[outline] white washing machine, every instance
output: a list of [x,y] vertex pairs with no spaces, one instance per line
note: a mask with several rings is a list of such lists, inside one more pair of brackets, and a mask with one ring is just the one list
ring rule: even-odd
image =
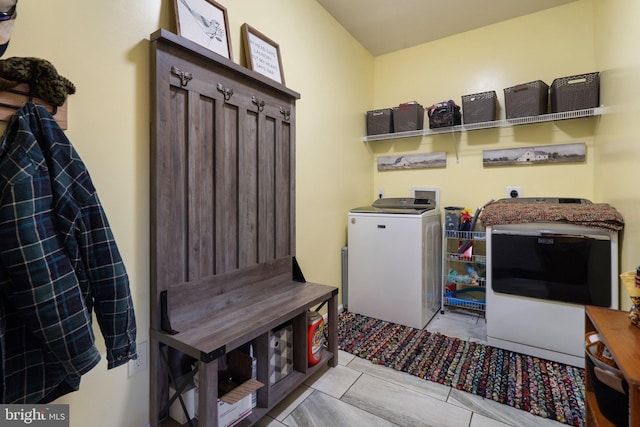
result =
[[352,209],[348,215],[348,263],[349,311],[375,318],[422,329],[440,308],[441,297],[442,239],[440,213],[433,200],[417,198],[385,198],[377,200],[370,206]]

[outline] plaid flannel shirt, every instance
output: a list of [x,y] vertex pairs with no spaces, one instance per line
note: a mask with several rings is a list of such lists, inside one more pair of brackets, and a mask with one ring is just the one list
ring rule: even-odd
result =
[[127,274],[102,207],[85,166],[59,126],[44,107],[29,102],[11,118],[0,144],[0,366],[2,403],[46,403],[79,388],[80,377],[100,361],[92,326],[93,309],[107,347],[108,369],[119,366],[136,357],[136,324]]

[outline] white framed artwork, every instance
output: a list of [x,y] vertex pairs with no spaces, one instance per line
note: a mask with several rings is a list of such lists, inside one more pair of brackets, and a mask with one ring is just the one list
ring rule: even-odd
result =
[[229,36],[229,28],[226,8],[212,0],[174,0],[176,20],[179,35],[192,41],[228,59],[232,59],[232,54]]

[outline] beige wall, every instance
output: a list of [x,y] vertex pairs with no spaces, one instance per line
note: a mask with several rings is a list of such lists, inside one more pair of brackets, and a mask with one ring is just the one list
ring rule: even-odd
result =
[[[596,71],[594,56],[593,13],[591,1],[585,0],[493,25],[375,58],[375,107],[388,107],[414,99],[424,106],[451,99],[461,106],[461,95],[495,90],[499,103],[499,118],[505,118],[504,88],[540,79],[550,86],[554,78]],[[375,141],[367,143],[376,157],[400,153],[431,152],[447,152],[447,168],[404,171],[377,171],[375,157],[371,162],[375,170],[372,191],[383,187],[387,196],[406,196],[412,186],[441,187],[441,206],[465,206],[474,210],[488,201],[505,197],[507,186],[521,186],[523,196],[567,196],[593,198],[594,132],[598,118],[457,133],[388,141]],[[585,141],[587,145],[587,159],[585,163],[483,168],[482,150],[524,147]],[[460,155],[457,162],[453,142],[454,137]]]
[[[378,187],[385,187],[388,196],[408,194],[410,185],[441,186],[444,204],[463,204],[472,208],[493,197],[503,197],[505,185],[521,185],[525,195],[576,195],[609,202],[620,208],[628,222],[622,250],[623,270],[636,267],[638,241],[638,186],[633,167],[639,148],[634,138],[638,95],[636,41],[640,38],[633,18],[640,16],[640,8],[634,0],[583,0],[558,8],[373,59],[314,0],[220,1],[228,8],[234,61],[242,64],[239,27],[246,21],[280,44],[287,85],[303,95],[298,104],[297,147],[297,254],[308,281],[340,285],[340,249],[346,242],[346,214],[349,208],[371,202]],[[69,137],[90,170],[129,271],[139,327],[139,342],[148,341],[149,313],[149,55],[148,36],[159,27],[175,30],[172,1],[153,0],[90,2],[79,0],[52,2],[40,1],[20,2],[18,22],[10,47],[4,56],[32,56],[48,59],[79,88],[69,101]],[[550,83],[552,78],[600,69],[612,76],[603,81],[603,100],[619,106],[616,113],[596,119],[583,119],[556,125],[534,125],[527,128],[479,131],[459,136],[460,163],[456,163],[449,136],[399,142],[362,143],[365,111],[415,99],[424,105],[484,90],[496,90],[502,101],[502,88],[537,79]],[[104,361],[83,378],[80,391],[63,397],[57,402],[71,404],[71,426],[142,427],[148,422],[149,376],[147,371],[128,379],[125,366],[108,372]],[[484,169],[481,160],[481,150],[576,141],[588,143],[587,163],[572,165]],[[389,153],[447,151],[448,167],[440,170],[378,173],[375,169],[375,156]]]
[[[68,129],[66,133],[87,166],[107,214],[130,277],[138,328],[138,342],[148,341],[149,315],[149,54],[148,39],[151,32],[169,20],[169,2],[154,0],[94,2],[73,0],[64,2],[20,1],[18,7],[18,19],[9,48],[3,57],[37,57],[51,61],[60,74],[70,79],[77,86],[77,93],[70,97],[68,108]],[[102,362],[82,378],[80,391],[60,398],[56,403],[70,403],[71,426],[122,426],[141,427],[148,423],[149,379],[148,369],[128,379],[126,365],[107,372],[102,335],[95,326],[97,342],[103,358]]]
[[[297,216],[297,258],[307,280],[338,286],[341,282],[340,255],[346,240],[346,213],[354,204],[370,202],[369,186],[371,181],[370,155],[364,145],[357,142],[363,131],[363,114],[373,102],[373,59],[365,49],[353,40],[333,18],[313,0],[281,0],[265,2],[255,1],[225,2],[228,9],[232,31],[247,22],[279,43],[284,63],[283,67],[287,85],[302,94],[297,106],[297,174],[296,178]],[[240,49],[234,48],[236,62],[245,63],[240,58]],[[238,30],[235,34],[234,46],[240,46],[240,36]]]
[[[68,136],[87,165],[106,211],[129,273],[138,323],[138,342],[148,341],[149,309],[149,35],[160,27],[175,31],[172,0],[102,1],[71,0],[63,2],[40,1],[20,2],[18,21],[9,48],[3,57],[38,57],[48,60],[77,86],[77,93],[70,97]],[[240,25],[247,22],[280,44],[287,85],[303,95],[298,104],[297,145],[298,258],[308,280],[335,285],[340,285],[340,251],[345,242],[344,217],[351,204],[368,201],[371,178],[370,155],[358,139],[362,133],[362,114],[373,102],[373,58],[313,0],[245,0],[240,2],[221,1],[228,9],[234,62],[241,62]],[[71,426],[141,427],[148,423],[149,375],[148,370],[128,379],[126,366],[108,372],[104,361],[82,378],[80,391],[63,397],[56,403],[70,403]],[[104,355],[101,335],[96,326],[99,347]]]
[[[594,0],[596,61],[599,69],[603,72],[601,92],[602,100],[606,108],[606,114],[602,116],[596,136],[595,149],[594,198],[614,205],[625,217],[625,228],[622,234],[620,249],[621,272],[634,270],[640,263],[640,180],[638,176],[640,152],[640,57],[637,52],[640,39],[640,29],[636,23],[640,14],[640,3],[634,0]],[[621,308],[627,309],[631,306],[627,291],[623,286],[621,292]]]

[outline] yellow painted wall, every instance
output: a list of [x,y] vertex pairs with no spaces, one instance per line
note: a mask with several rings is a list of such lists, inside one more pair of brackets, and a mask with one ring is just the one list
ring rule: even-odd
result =
[[[9,48],[3,57],[38,57],[48,60],[77,86],[77,93],[70,97],[68,110],[69,122],[67,135],[87,165],[109,219],[129,273],[138,323],[138,342],[149,341],[149,41],[149,35],[160,27],[175,31],[172,0],[96,1],[72,0],[56,2],[39,1],[20,1],[18,8],[18,20]],[[280,44],[287,85],[302,94],[297,111],[297,254],[307,280],[340,286],[340,251],[345,242],[346,211],[354,204],[368,202],[372,172],[370,167],[371,155],[358,140],[363,132],[362,115],[373,102],[373,58],[314,0],[220,1],[228,10],[234,62],[241,63],[240,26],[247,22]],[[149,422],[149,372],[145,371],[128,379],[126,365],[107,372],[105,360],[82,378],[80,391],[60,398],[56,403],[70,403],[71,427],[142,427]],[[101,334],[96,326],[99,349],[104,353]]]
[[[353,205],[370,203],[371,155],[363,145],[358,143],[363,131],[363,114],[373,102],[373,58],[322,8],[313,0],[279,0],[266,2],[255,1],[225,2],[229,14],[231,28],[239,28],[245,21],[279,43],[284,63],[285,78],[288,86],[301,93],[301,98],[297,105],[297,163],[296,186],[297,208],[297,258],[307,280],[337,286],[341,286],[341,248],[346,244],[346,213]],[[239,32],[236,32],[234,46],[240,46]],[[240,49],[234,49],[234,53],[239,57]]]
[[[640,188],[638,175],[640,154],[640,58],[637,53],[640,30],[636,22],[640,16],[640,3],[633,0],[594,0],[596,21],[595,30],[596,59],[598,66],[603,72],[601,86],[602,102],[607,106],[606,114],[602,116],[596,138],[594,155],[595,159],[594,188],[595,197],[616,207],[625,218],[625,229],[621,235],[620,254],[620,272],[634,270],[640,263]],[[627,309],[631,306],[626,289],[622,286],[621,295],[621,308]]]
[[[77,86],[77,93],[69,98],[67,135],[87,166],[106,212],[129,274],[138,328],[138,342],[149,341],[149,54],[148,37],[160,24],[169,22],[169,3],[156,0],[93,2],[72,0],[63,2],[21,1],[18,5],[18,19],[8,50],[2,57],[38,57],[51,61],[60,74],[70,79]],[[54,403],[69,403],[71,426],[122,426],[141,427],[148,423],[149,375],[148,370],[127,379],[127,365],[108,371],[102,336],[96,324],[95,331],[98,347],[103,357],[102,362],[82,378],[80,391],[62,397]]]
[[[414,100],[426,106],[450,99],[462,106],[461,96],[495,90],[499,103],[499,118],[505,119],[504,88],[540,79],[550,86],[554,78],[595,71],[593,11],[591,0],[585,0],[489,26],[375,58],[375,108],[383,108]],[[565,196],[593,198],[594,139],[593,134],[598,122],[596,118],[458,133],[396,140],[366,142],[376,157],[408,153],[447,152],[447,168],[377,172],[376,158],[371,161],[374,172],[372,192],[384,187],[386,196],[408,196],[411,186],[439,187],[441,191],[441,206],[465,206],[474,210],[489,200],[506,197],[506,186],[521,186],[523,196]],[[584,141],[587,145],[587,160],[583,163],[496,167],[483,167],[482,158],[483,150],[489,150],[569,143]],[[454,136],[459,154],[459,162],[455,159]],[[429,124],[425,114],[425,128]]]

